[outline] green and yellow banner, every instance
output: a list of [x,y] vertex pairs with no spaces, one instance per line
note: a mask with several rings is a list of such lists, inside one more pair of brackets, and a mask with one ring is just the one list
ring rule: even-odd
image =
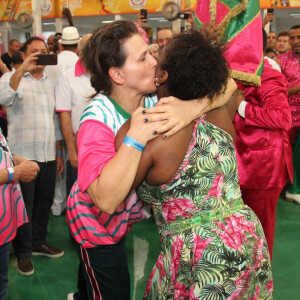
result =
[[216,20],[216,24],[218,33],[220,39],[226,40],[226,48],[224,55],[229,63],[232,77],[237,80],[245,84],[260,86],[260,77],[262,73],[263,63],[263,54],[262,27],[259,0],[199,0],[196,9],[196,14],[199,25],[210,22],[212,20]]

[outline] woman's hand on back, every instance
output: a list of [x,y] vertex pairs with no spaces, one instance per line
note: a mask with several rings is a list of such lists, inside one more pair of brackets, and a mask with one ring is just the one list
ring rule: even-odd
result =
[[[158,134],[164,134],[163,137],[166,138],[176,133],[180,130],[188,125],[192,120],[197,117],[191,117],[192,106],[192,102],[182,101],[175,97],[170,96],[170,97],[161,98],[155,107],[148,108],[144,117],[148,119],[148,121],[156,125],[155,127]],[[164,121],[164,125],[160,126],[160,121]]]
[[166,125],[167,121],[168,120],[159,120],[156,122],[149,122],[148,117],[144,114],[145,108],[141,107],[138,107],[133,113],[131,117],[130,129],[128,131],[127,135],[131,137],[144,145],[150,140],[154,139],[158,136],[157,129],[158,128]]

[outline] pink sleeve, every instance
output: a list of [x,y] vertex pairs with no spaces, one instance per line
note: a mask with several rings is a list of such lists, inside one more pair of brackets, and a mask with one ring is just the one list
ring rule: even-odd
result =
[[115,136],[112,130],[108,126],[101,122],[93,120],[88,120],[83,123],[80,128],[78,132],[77,142],[78,148],[78,183],[81,191],[85,192],[91,183],[93,183],[100,174],[103,168],[116,154],[114,143]]

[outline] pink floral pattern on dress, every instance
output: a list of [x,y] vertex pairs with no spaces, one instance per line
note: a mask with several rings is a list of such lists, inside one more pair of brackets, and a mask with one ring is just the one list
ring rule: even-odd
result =
[[239,215],[234,215],[225,219],[227,225],[219,222],[214,223],[219,226],[222,230],[214,229],[212,230],[217,232],[220,236],[220,237],[227,246],[236,250],[242,251],[242,246],[249,243],[248,242],[245,232],[249,232],[255,239],[259,239],[258,238],[254,231],[256,227],[257,221],[251,222],[245,220],[245,216]]
[[180,261],[181,252],[183,244],[183,240],[180,238],[175,238],[175,240],[173,242],[171,252],[172,256],[170,268],[171,276],[171,281],[174,282],[176,282],[175,281],[179,267]]
[[198,265],[200,259],[201,259],[203,252],[208,245],[213,239],[212,237],[204,240],[203,241],[201,237],[196,235],[194,239],[194,242],[195,248],[191,251],[194,252],[193,263],[194,267],[196,265]]
[[266,284],[268,285],[264,288],[268,290],[268,296],[272,294],[273,288],[273,280],[271,280]]
[[164,218],[165,218],[167,222],[170,222],[175,221],[179,217],[185,217],[187,218],[193,216],[185,211],[192,211],[194,207],[194,203],[188,199],[179,198],[177,199],[172,199],[172,201],[166,202],[163,205],[162,209]]
[[146,296],[150,291],[151,287],[151,283],[154,276],[156,272],[156,269],[154,269],[150,272],[152,273],[150,274],[148,283],[146,287],[144,297],[146,297]]
[[162,277],[166,277],[166,272],[164,266],[164,255],[162,254],[160,254],[156,262],[156,266],[158,270],[159,270]]
[[205,197],[203,201],[205,201],[211,197],[212,196],[218,199],[220,199],[222,194],[221,191],[222,186],[223,182],[223,176],[225,176],[221,173],[217,173],[212,184],[212,186],[208,193]]
[[177,299],[177,300],[179,299],[183,299],[188,297],[189,296],[189,292],[186,288],[186,286],[182,283],[176,282],[174,289],[175,289],[174,298],[174,300]]

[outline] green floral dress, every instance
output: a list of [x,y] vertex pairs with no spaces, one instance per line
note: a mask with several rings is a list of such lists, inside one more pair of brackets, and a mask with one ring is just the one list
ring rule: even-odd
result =
[[233,141],[230,135],[212,124],[205,121],[204,116],[195,123],[194,132],[186,155],[179,169],[170,181],[160,186],[149,186],[145,181],[138,189],[138,195],[144,201],[151,203],[156,221],[161,237],[161,251],[149,279],[144,298],[156,300],[165,299],[245,299],[249,300],[262,299],[272,299],[273,282],[269,254],[262,227],[254,212],[247,206],[243,204],[238,181],[237,163]]

